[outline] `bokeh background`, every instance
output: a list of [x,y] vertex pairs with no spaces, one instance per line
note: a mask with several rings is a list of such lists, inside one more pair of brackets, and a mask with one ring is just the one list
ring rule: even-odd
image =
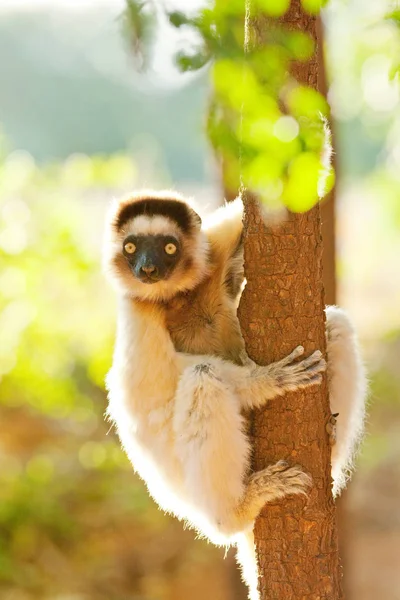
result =
[[[199,599],[237,600],[245,597],[231,557],[197,539],[179,523],[159,513],[121,451],[115,433],[103,419],[106,403],[103,379],[111,363],[115,318],[115,300],[101,274],[101,250],[104,213],[109,199],[138,186],[174,187],[193,196],[205,206],[212,207],[223,201],[221,178],[204,134],[205,113],[210,92],[206,70],[194,75],[182,75],[173,67],[173,50],[192,41],[169,30],[161,18],[149,72],[139,74],[129,36],[123,31],[123,0],[1,0],[0,21],[0,598],[6,600],[163,600]],[[358,470],[341,504],[341,528],[348,600],[400,600],[400,110],[398,81],[392,75],[400,56],[400,31],[384,16],[393,4],[382,0],[332,0],[324,15],[326,49],[338,173],[337,200],[337,278],[339,303],[347,308],[358,329],[371,381],[367,433],[358,462]],[[170,0],[169,6],[193,10],[202,2]]]

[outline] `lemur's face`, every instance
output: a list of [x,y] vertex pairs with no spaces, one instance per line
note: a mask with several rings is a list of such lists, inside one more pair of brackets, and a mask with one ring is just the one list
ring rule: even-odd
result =
[[139,235],[130,234],[123,240],[123,253],[131,270],[134,277],[146,284],[152,284],[169,278],[180,261],[181,253],[181,245],[177,237],[173,235],[147,235],[143,234]]
[[118,288],[131,296],[145,300],[160,301],[168,300],[178,293],[193,288],[204,276],[207,270],[208,245],[201,231],[201,218],[181,197],[170,194],[158,194],[154,192],[131,197],[120,202],[114,209],[108,233],[110,234],[106,244],[106,266]]

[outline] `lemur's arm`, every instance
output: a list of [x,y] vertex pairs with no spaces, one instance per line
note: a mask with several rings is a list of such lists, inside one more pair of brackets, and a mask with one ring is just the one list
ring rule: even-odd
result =
[[243,410],[261,406],[267,401],[290,391],[319,384],[321,380],[321,373],[327,368],[321,352],[317,351],[302,361],[294,362],[304,351],[300,345],[290,355],[279,361],[263,367],[250,361],[242,367],[216,356],[184,354],[175,350],[168,331],[165,325],[163,308],[154,304],[133,302],[128,298],[120,299],[119,341],[117,345],[119,358],[118,362],[123,364],[127,356],[132,357],[132,372],[129,376],[129,385],[133,385],[139,394],[149,395],[154,398],[164,396],[173,397],[179,381],[186,371],[192,368],[195,372],[207,369],[212,370],[218,378],[227,382],[234,393],[238,396]]
[[327,367],[320,351],[315,351],[312,355],[299,362],[295,361],[303,354],[304,350],[303,346],[298,346],[293,352],[281,360],[266,366],[260,366],[249,360],[243,367],[214,356],[195,355],[176,353],[181,375],[191,368],[195,374],[205,371],[211,373],[221,381],[226,382],[231,390],[236,394],[240,401],[241,408],[246,410],[261,407],[267,401],[291,391],[320,384],[322,380],[322,373]]
[[241,198],[239,197],[233,201],[222,206],[204,219],[202,229],[206,234],[213,250],[221,261],[226,262],[234,255],[241,243],[243,228],[242,217],[243,219],[243,204]]
[[210,244],[213,260],[219,264],[223,282],[229,295],[233,298],[237,298],[240,292],[244,278],[243,261],[243,225],[242,221],[243,215],[243,204],[241,198],[239,197],[233,201],[224,205],[207,217],[204,221],[202,229],[206,234]]

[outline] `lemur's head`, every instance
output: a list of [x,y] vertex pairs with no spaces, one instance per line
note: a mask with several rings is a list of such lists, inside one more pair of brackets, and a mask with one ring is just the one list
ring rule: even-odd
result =
[[193,289],[204,277],[207,272],[207,263],[208,247],[206,239],[201,230],[201,219],[184,198],[172,192],[157,192],[147,191],[132,195],[113,204],[107,226],[107,237],[105,247],[105,261],[106,269],[119,289],[134,297],[154,301],[165,301],[182,291]]

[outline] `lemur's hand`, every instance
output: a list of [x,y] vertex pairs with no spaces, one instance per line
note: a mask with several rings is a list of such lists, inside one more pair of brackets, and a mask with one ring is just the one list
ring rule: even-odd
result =
[[293,362],[305,352],[303,346],[298,346],[288,356],[281,360],[265,367],[269,371],[269,375],[275,380],[277,386],[284,391],[293,391],[315,385],[319,385],[322,381],[322,374],[326,369],[326,362],[322,356],[322,353],[318,350],[308,357],[303,360],[298,362]]

